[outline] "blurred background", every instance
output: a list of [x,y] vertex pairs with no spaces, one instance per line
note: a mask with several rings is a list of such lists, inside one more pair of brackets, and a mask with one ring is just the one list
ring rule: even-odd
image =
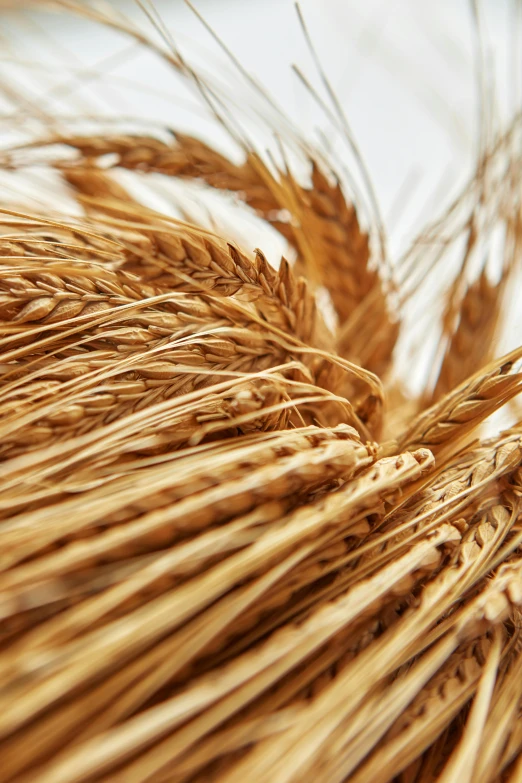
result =
[[[403,246],[413,225],[449,199],[473,168],[477,147],[480,76],[477,63],[477,35],[482,35],[487,58],[490,83],[499,117],[506,120],[512,110],[516,78],[510,43],[519,30],[514,23],[517,0],[483,0],[478,4],[482,29],[479,33],[470,0],[304,0],[299,5],[323,68],[345,112],[372,181],[394,246]],[[14,89],[53,114],[113,115],[169,123],[177,129],[215,138],[215,123],[209,123],[200,97],[172,73],[168,66],[138,44],[82,18],[38,9],[46,3],[4,3],[0,27],[0,75],[5,100]],[[195,8],[248,73],[256,77],[306,137],[320,136],[335,149],[339,142],[329,117],[291,68],[295,63],[324,100],[325,95],[292,0],[195,0]],[[155,0],[154,7],[183,53],[194,58],[205,73],[220,77],[233,101],[249,101],[252,91],[189,5],[182,0]],[[143,8],[132,0],[119,0],[106,5],[155,34]],[[339,144],[338,157],[349,157]]]

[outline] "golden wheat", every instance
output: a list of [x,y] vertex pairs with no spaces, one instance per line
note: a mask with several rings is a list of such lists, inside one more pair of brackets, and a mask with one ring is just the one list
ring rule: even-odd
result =
[[[214,87],[182,57],[147,3],[142,6],[166,46],[107,7],[61,0],[54,6],[107,26],[146,46],[195,87],[239,148],[240,164],[194,136],[169,130],[130,132],[89,118],[90,130],[82,133],[25,103],[37,120],[21,142],[3,141],[0,166],[16,179],[36,164],[67,189],[71,211],[59,210],[48,197],[40,209],[0,199],[0,783],[207,783],[308,783],[451,783],[513,783],[521,777],[522,421],[491,419],[522,391],[521,347],[499,356],[498,341],[521,262],[519,106],[508,126],[483,137],[475,174],[443,216],[420,230],[409,251],[399,259],[387,257],[379,227],[359,204],[329,158],[294,131],[281,137],[284,166],[256,151],[218,106]],[[285,238],[296,259],[274,267],[260,249],[247,251],[221,233],[170,217],[141,203],[141,186],[155,187],[162,176],[234,194],[238,222],[248,208]],[[447,269],[431,369],[416,395],[409,378],[419,355],[396,361],[413,325],[408,306],[432,307],[425,284],[462,239],[457,265]],[[486,267],[492,233],[503,233],[498,282]],[[17,91],[5,85],[14,114],[5,121],[21,129]],[[306,165],[298,176],[285,158],[285,144]],[[322,310],[326,289],[335,315]]]

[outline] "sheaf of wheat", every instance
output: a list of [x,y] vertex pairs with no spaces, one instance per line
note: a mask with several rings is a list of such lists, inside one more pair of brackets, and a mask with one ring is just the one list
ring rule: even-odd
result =
[[[390,259],[376,213],[364,211],[330,158],[279,121],[281,159],[265,157],[239,133],[213,86],[182,58],[147,2],[142,25],[134,25],[107,6],[62,0],[52,8],[114,29],[152,51],[195,88],[238,147],[236,160],[198,138],[167,128],[137,132],[91,119],[88,131],[21,103],[13,85],[1,85],[13,108],[1,127],[23,129],[23,138],[2,137],[0,168],[17,183],[36,167],[54,184],[38,208],[22,194],[17,205],[2,195],[0,214],[0,783],[245,783],[515,783],[522,780],[522,422],[515,398],[522,389],[522,346],[499,357],[498,342],[522,260],[521,107],[508,124],[484,136],[475,174],[446,212],[418,230],[417,239],[400,259]],[[290,257],[275,266],[260,249],[245,248],[223,228],[194,223],[188,205],[180,220],[146,205],[141,189],[176,180],[233,196],[236,219],[254,215],[283,237]],[[434,370],[416,397],[400,379],[396,347],[412,324],[407,308],[424,305],[431,274],[446,281]],[[500,274],[492,277],[488,264],[492,233],[501,235]],[[75,210],[54,206],[52,189],[60,185]],[[297,155],[308,174],[297,174],[285,155]],[[164,40],[147,36],[150,20]],[[493,413],[502,424],[483,430]]]

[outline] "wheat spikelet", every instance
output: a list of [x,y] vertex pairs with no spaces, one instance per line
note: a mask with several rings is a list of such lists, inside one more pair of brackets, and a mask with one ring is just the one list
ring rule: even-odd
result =
[[[500,284],[492,285],[483,271],[480,276],[466,291],[461,303],[459,324],[447,348],[433,395],[436,400],[475,372],[477,366],[483,365],[489,357],[499,316],[500,298]],[[476,356],[480,345],[480,356]]]
[[[204,143],[191,137],[178,134],[173,145],[151,137],[116,136],[112,137],[68,137],[51,140],[74,147],[80,154],[80,170],[65,165],[62,170],[66,180],[88,195],[121,195],[121,188],[106,176],[102,187],[97,186],[101,174],[95,169],[87,167],[102,156],[116,157],[114,165],[134,171],[154,172],[176,177],[201,179],[214,188],[235,192],[294,245],[309,276],[326,287],[330,293],[340,322],[347,325],[338,338],[338,352],[380,374],[387,368],[398,333],[398,324],[390,320],[389,308],[377,269],[369,268],[370,255],[369,238],[360,228],[355,208],[348,205],[338,182],[332,183],[315,161],[311,161],[311,188],[301,187],[287,175],[278,181],[255,154],[250,154],[242,165],[237,166]],[[359,332],[366,327],[374,332],[382,327],[391,325],[387,345],[379,344],[368,348],[367,341]],[[292,222],[282,222],[279,216],[285,211],[292,215]]]
[[512,353],[487,365],[446,394],[441,401],[419,414],[398,441],[404,446],[422,445],[437,451],[447,449],[450,441],[454,450],[460,445],[460,438],[464,437],[494,410],[519,392],[519,373],[510,374],[520,355],[518,348]]
[[[66,137],[55,141],[73,146],[81,155],[80,161],[91,166],[82,170],[82,183],[78,182],[76,170],[63,164],[63,173],[72,184],[81,185],[82,192],[87,192],[85,176],[96,177],[97,173],[92,166],[92,162],[106,155],[117,156],[113,165],[134,171],[153,172],[180,178],[201,179],[213,188],[234,192],[265,219],[270,220],[270,214],[283,209],[277,199],[256,168],[255,158],[249,158],[241,165],[237,165],[200,140],[185,134],[176,133],[171,144],[150,136]],[[91,195],[100,196],[100,188],[91,180]],[[113,180],[108,180],[113,188],[117,188]],[[289,225],[287,232],[292,231]],[[281,231],[285,230],[277,224]]]
[[412,703],[390,730],[382,747],[375,752],[354,777],[354,781],[369,779],[377,781],[387,780],[393,775],[397,775],[423,753],[465,705],[477,684],[490,644],[488,637],[481,637],[452,655],[437,674],[419,693]]

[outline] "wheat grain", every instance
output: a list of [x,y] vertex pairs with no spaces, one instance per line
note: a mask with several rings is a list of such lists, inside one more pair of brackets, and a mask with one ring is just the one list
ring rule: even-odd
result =
[[437,452],[450,453],[458,448],[462,443],[462,438],[468,436],[485,418],[520,391],[520,373],[510,373],[522,353],[517,349],[511,353],[491,363],[451,391],[439,402],[421,413],[399,439],[399,443],[403,446],[423,445]]
[[[339,182],[332,183],[312,159],[311,188],[300,187],[288,174],[278,182],[258,157],[251,153],[241,166],[237,166],[202,142],[191,137],[177,134],[175,145],[150,137],[117,136],[109,137],[69,137],[54,139],[47,143],[65,143],[80,152],[83,169],[63,168],[66,179],[88,195],[119,195],[122,189],[107,178],[100,184],[101,174],[87,165],[102,156],[116,156],[113,165],[136,171],[150,171],[178,177],[201,178],[212,187],[235,192],[284,235],[299,251],[308,275],[325,286],[329,291],[341,323],[348,322],[339,339],[339,352],[356,362],[361,358],[363,366],[375,372],[381,372],[388,366],[398,333],[398,324],[390,321],[389,308],[382,287],[378,271],[369,267],[370,252],[368,236],[360,228],[355,208],[347,204]],[[381,340],[370,348],[358,333],[365,325],[372,337],[378,330],[387,335],[386,343]],[[294,222],[282,222],[279,216],[285,210],[291,214]]]

